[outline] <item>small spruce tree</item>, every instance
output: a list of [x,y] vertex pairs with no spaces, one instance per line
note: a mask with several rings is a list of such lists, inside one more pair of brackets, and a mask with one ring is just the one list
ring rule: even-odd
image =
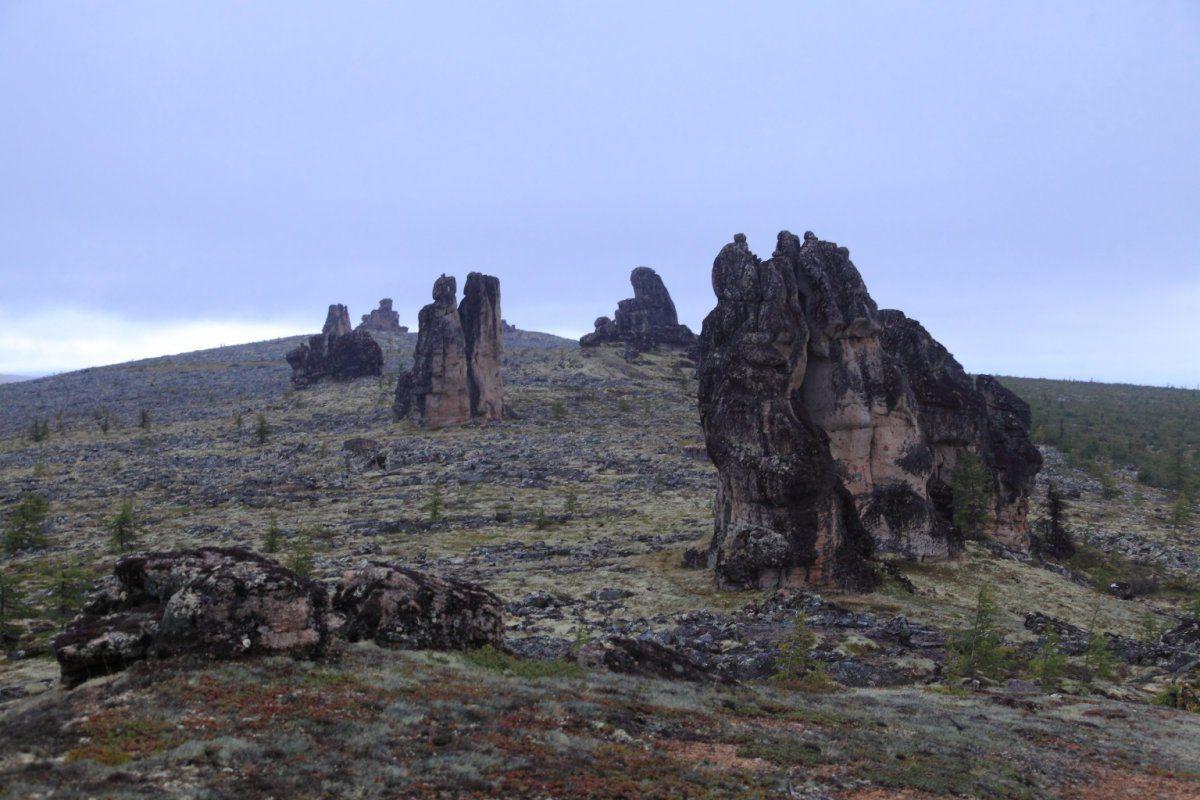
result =
[[276,514],[270,513],[268,520],[268,524],[264,544],[264,551],[267,553],[275,553],[279,551],[281,539],[281,532]]
[[991,477],[981,458],[973,452],[965,451],[959,455],[955,468],[951,476],[950,484],[952,492],[952,522],[965,538],[977,539],[981,537],[984,523],[987,521],[988,509],[991,499]]
[[1051,483],[1047,490],[1047,510],[1045,539],[1042,545],[1042,553],[1057,559],[1069,559],[1075,554],[1076,550],[1067,526],[1068,520],[1068,505],[1055,484]]
[[948,640],[947,673],[954,678],[1000,677],[1010,666],[1011,653],[1003,644],[998,625],[998,613],[986,587],[981,587],[977,595],[976,604],[970,624],[966,629],[951,635]]
[[122,502],[113,516],[107,520],[106,527],[110,535],[110,543],[115,552],[125,552],[132,548],[135,543],[137,531],[137,525],[132,502],[127,500]]
[[440,485],[435,484],[432,489],[426,507],[428,519],[431,523],[436,522],[442,519],[444,507],[444,503]]
[[35,549],[45,545],[45,528],[50,506],[49,501],[42,495],[34,493],[23,494],[14,509],[10,512],[4,536],[4,547],[6,552],[11,554],[21,550]]
[[264,414],[260,412],[256,415],[255,434],[256,439],[259,445],[264,445],[267,441],[270,435],[271,431],[269,424]]

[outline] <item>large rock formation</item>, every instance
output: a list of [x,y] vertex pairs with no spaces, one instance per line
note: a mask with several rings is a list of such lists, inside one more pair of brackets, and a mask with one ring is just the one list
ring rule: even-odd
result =
[[382,373],[383,361],[382,350],[366,330],[352,330],[347,306],[339,304],[330,305],[322,333],[312,337],[287,354],[286,359],[293,371],[291,379],[294,386],[303,388],[325,379],[344,381],[367,376],[377,376]]
[[987,467],[993,482],[985,533],[1013,550],[1028,551],[1030,543],[1028,522],[1029,496],[1043,459],[1028,437],[1031,421],[1029,406],[989,375],[969,376],[955,358],[917,322],[898,310],[886,309],[877,314],[883,328],[883,345],[897,360],[910,383],[917,401],[922,432],[931,449],[933,461],[928,487],[930,497],[948,519],[952,509],[951,477],[962,452],[976,452]]
[[720,472],[715,535],[708,555],[722,582],[741,585],[799,582],[825,586],[861,583],[862,570],[851,566],[868,551],[858,540],[860,529],[868,532],[875,549],[915,559],[942,558],[961,549],[962,536],[951,524],[950,476],[958,453],[967,448],[981,455],[994,480],[994,507],[985,532],[1013,549],[1028,550],[1027,497],[1041,459],[1028,440],[1029,415],[1023,403],[989,376],[970,377],[921,327],[898,312],[878,311],[847,251],[808,233],[803,240],[782,231],[772,258],[764,263],[751,253],[740,235],[717,257],[712,274],[719,305],[707,318],[701,338],[701,412],[710,456]]
[[462,306],[456,306],[456,283],[454,278],[443,275],[435,282],[432,302],[420,311],[418,337],[412,370],[403,372],[398,379],[394,409],[397,420],[410,416],[420,424],[435,427],[462,424],[476,417],[497,420],[503,416],[504,402],[500,363],[503,347],[503,334],[501,329],[499,280],[494,277],[472,272],[468,277]]
[[641,349],[648,349],[660,344],[684,346],[692,346],[697,339],[688,327],[679,324],[674,304],[660,276],[650,267],[637,267],[632,271],[630,279],[634,289],[634,297],[619,301],[614,318],[600,317],[595,322],[595,331],[581,338],[580,345],[593,346],[605,342],[624,342]]
[[760,262],[740,235],[720,252],[713,267],[713,285],[719,304],[705,319],[700,340],[700,410],[708,452],[719,473],[710,558],[721,586],[761,587],[803,585],[825,588],[868,588],[873,576],[865,560],[872,550],[872,539],[861,524],[851,496],[838,477],[826,434],[814,423],[799,396],[806,369],[809,331],[796,273],[783,260]]
[[443,275],[434,282],[433,303],[425,305],[419,313],[419,329],[411,376],[402,373],[398,382],[394,410],[398,418],[412,414],[418,423],[431,427],[440,427],[465,423],[471,418],[467,373],[466,343],[456,302],[456,280],[451,276]]
[[345,615],[347,621],[342,633],[351,641],[370,639],[380,645],[408,649],[466,649],[488,645],[503,647],[503,604],[496,595],[478,585],[456,579],[444,579],[386,563],[375,562],[364,568],[344,573],[333,599],[333,610]]
[[408,333],[408,328],[400,325],[398,312],[393,310],[393,302],[391,298],[384,298],[379,301],[379,307],[362,316],[358,329],[370,331],[398,333]]
[[464,289],[463,299],[459,306],[459,314],[465,337],[470,409],[473,415],[491,420],[500,420],[504,413],[504,395],[500,367],[503,350],[503,322],[500,316],[500,288],[498,278],[474,272],[468,274]]
[[137,660],[183,655],[223,659],[260,654],[286,655],[310,659],[323,653],[328,641],[326,592],[319,584],[301,577],[272,561],[241,548],[208,548],[127,556],[117,563],[113,577],[103,581],[81,615],[51,642],[66,684],[75,685],[91,677],[117,672]]

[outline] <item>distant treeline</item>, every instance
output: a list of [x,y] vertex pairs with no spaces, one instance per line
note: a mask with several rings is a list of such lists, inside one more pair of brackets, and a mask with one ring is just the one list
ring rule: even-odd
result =
[[1200,486],[1200,390],[1043,379],[1003,377],[1002,382],[1029,403],[1032,411],[1035,443],[1051,445],[1065,453],[1076,466],[1087,468],[1104,459],[1117,467],[1132,465],[1137,468],[1139,481],[1150,486],[1194,493]]

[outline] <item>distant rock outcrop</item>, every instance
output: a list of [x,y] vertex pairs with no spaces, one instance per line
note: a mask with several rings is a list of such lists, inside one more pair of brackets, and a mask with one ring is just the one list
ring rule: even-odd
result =
[[459,314],[465,336],[470,406],[473,415],[491,420],[502,419],[504,411],[504,395],[500,367],[503,350],[503,325],[500,316],[500,288],[498,278],[473,272],[466,279],[463,299],[459,306]]
[[650,267],[636,267],[630,277],[635,297],[619,301],[613,320],[603,316],[595,320],[595,331],[580,338],[580,345],[593,346],[605,342],[623,342],[641,349],[648,349],[660,344],[689,347],[695,344],[697,336],[686,326],[679,324],[674,304],[660,276]]
[[322,333],[312,337],[287,354],[286,359],[293,371],[291,381],[298,388],[303,388],[325,379],[344,381],[367,376],[377,376],[382,373],[383,361],[382,350],[366,330],[352,330],[347,306],[339,304],[330,305]]
[[363,315],[358,329],[378,332],[401,333],[408,333],[408,328],[399,324],[399,313],[393,310],[393,302],[391,298],[384,298],[379,301],[379,306],[367,314]]
[[993,477],[995,503],[986,533],[1013,549],[1028,550],[1028,493],[1041,459],[1028,440],[1029,408],[989,376],[970,377],[921,327],[898,312],[879,312],[846,250],[807,233],[803,239],[782,231],[772,258],[764,262],[751,253],[740,234],[715,260],[712,279],[719,303],[706,320],[701,337],[700,402],[709,454],[720,472],[715,533],[708,557],[722,582],[740,585],[799,583],[818,586],[850,586],[864,582],[861,561],[872,548],[917,560],[942,558],[962,548],[962,536],[951,524],[950,476],[958,453],[967,448],[980,454]]
[[434,427],[462,424],[476,417],[495,420],[501,419],[504,412],[504,399],[500,363],[503,347],[503,332],[501,327],[499,282],[497,278],[470,272],[461,306],[456,306],[456,283],[454,278],[443,275],[435,282],[432,302],[420,311],[418,337],[412,370],[402,372],[398,381],[393,409],[398,420],[411,415],[419,424]]

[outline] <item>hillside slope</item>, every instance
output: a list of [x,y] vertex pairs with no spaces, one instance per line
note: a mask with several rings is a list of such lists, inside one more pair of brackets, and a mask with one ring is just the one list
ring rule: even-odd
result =
[[[141,362],[0,387],[0,514],[31,492],[51,503],[45,546],[12,553],[3,562],[9,656],[0,661],[0,783],[14,796],[220,795],[259,796],[493,796],[1110,797],[1127,788],[1184,798],[1200,792],[1200,717],[1148,704],[1177,680],[1160,666],[1110,655],[1103,670],[1078,651],[1040,688],[1032,683],[1046,641],[1025,627],[1026,615],[1042,612],[1126,650],[1180,623],[1195,592],[1194,528],[1170,522],[1171,491],[1140,485],[1128,470],[1111,476],[1116,493],[1051,450],[1040,493],[1051,479],[1070,492],[1076,537],[1088,544],[1074,563],[1048,564],[1016,559],[974,542],[958,561],[899,565],[877,593],[823,598],[796,592],[717,592],[708,570],[683,567],[685,550],[708,543],[715,480],[697,420],[692,362],[668,349],[627,361],[618,347],[587,350],[543,334],[509,336],[503,370],[515,419],[434,432],[392,421],[394,369],[411,354],[414,336],[381,337],[389,363],[384,377],[292,392],[281,356],[295,338]],[[394,654],[358,644],[328,663],[148,664],[70,692],[58,688],[46,640],[78,608],[83,587],[115,563],[106,524],[124,500],[133,503],[139,547],[155,550],[214,543],[266,550],[273,531],[280,542],[276,557],[327,581],[372,558],[484,583],[508,603],[508,655]],[[580,643],[613,636],[644,637],[677,649],[738,686],[727,688],[610,675],[569,661]],[[1009,648],[994,676],[964,679],[947,664],[948,639],[975,621],[983,588],[996,605],[995,632]],[[795,636],[798,611],[815,636],[813,656],[831,682],[814,688],[769,679],[781,668],[780,645]],[[385,469],[368,468],[341,448],[356,436],[377,440],[389,455]],[[58,417],[48,439],[33,443],[26,434],[33,413]],[[1106,590],[1115,581],[1138,582],[1134,599],[1123,600]],[[96,407],[109,412],[107,432],[97,422]]]

